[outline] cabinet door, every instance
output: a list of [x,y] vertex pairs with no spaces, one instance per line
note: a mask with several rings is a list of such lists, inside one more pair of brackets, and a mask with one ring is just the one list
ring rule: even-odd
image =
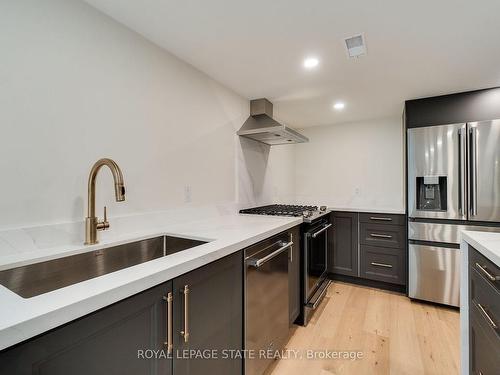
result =
[[[173,371],[175,375],[189,375],[207,374],[230,375],[242,374],[242,359],[224,359],[224,350],[242,350],[243,343],[243,259],[240,251],[174,279],[173,283],[174,297],[174,348]],[[211,350],[217,358],[197,358],[197,355],[212,356]],[[186,339],[186,330],[189,335]]]
[[365,245],[360,245],[360,277],[368,279],[386,282],[395,284],[404,285],[406,281],[405,262],[406,257],[404,255],[402,249],[397,249],[386,247],[371,246]]
[[469,317],[470,321],[469,326],[469,366],[471,375],[479,375],[498,374],[500,370],[500,335],[492,329],[485,321],[475,304],[471,301],[470,313]]
[[290,251],[289,264],[289,306],[290,326],[293,324],[299,315],[301,306],[300,289],[300,263],[301,257],[300,248],[301,250],[300,225],[290,230],[291,238],[294,243]]
[[329,254],[329,271],[337,274],[351,276],[358,276],[358,213],[348,212],[333,212],[331,215],[333,226],[333,247],[329,247],[330,251],[333,251],[333,254]]
[[0,373],[23,375],[33,374],[62,375],[70,375],[149,374],[171,374],[171,359],[141,359],[141,351],[152,350],[161,350],[166,339],[166,303],[163,298],[171,291],[172,283],[167,282],[93,313],[0,353]]

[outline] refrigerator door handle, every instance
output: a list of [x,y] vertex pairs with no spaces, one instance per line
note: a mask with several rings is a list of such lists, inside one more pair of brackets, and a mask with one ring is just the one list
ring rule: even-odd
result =
[[470,168],[469,173],[470,177],[469,180],[470,202],[470,216],[477,216],[477,130],[475,127],[471,127],[469,131],[470,136],[469,149],[469,154]]
[[466,195],[465,191],[466,187],[465,185],[466,177],[466,171],[465,167],[466,163],[466,145],[465,139],[466,133],[464,132],[465,128],[460,128],[458,131],[459,170],[459,213],[464,219],[467,215],[466,206]]

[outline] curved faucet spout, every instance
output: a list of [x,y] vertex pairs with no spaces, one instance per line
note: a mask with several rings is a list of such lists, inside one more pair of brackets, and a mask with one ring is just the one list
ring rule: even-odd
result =
[[111,171],[114,181],[115,198],[117,202],[125,201],[125,190],[122,172],[116,162],[108,158],[102,158],[94,164],[90,172],[88,182],[88,214],[86,220],[86,235],[85,244],[93,244],[97,243],[97,230],[104,230],[110,227],[105,217],[103,222],[99,222],[95,214],[95,192],[96,178],[99,171],[103,166],[107,166]]

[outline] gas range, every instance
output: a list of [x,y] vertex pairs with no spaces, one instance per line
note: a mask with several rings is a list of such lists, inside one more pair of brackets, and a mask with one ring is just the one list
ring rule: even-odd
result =
[[302,217],[304,222],[300,227],[300,233],[299,238],[291,239],[289,241],[296,241],[300,253],[298,265],[298,273],[300,274],[301,304],[300,313],[296,320],[296,324],[306,325],[313,313],[319,306],[325,295],[331,282],[328,277],[328,263],[330,240],[333,228],[328,216],[330,212],[326,206],[294,205],[273,204],[275,205],[270,205],[240,210],[240,214],[268,215],[277,216]]
[[275,204],[273,205],[269,205],[258,207],[240,210],[239,213],[242,214],[267,215],[274,216],[279,216],[302,217],[305,223],[310,223],[319,218],[331,212],[325,207],[327,206],[322,206],[318,208],[318,206],[304,205],[293,205]]

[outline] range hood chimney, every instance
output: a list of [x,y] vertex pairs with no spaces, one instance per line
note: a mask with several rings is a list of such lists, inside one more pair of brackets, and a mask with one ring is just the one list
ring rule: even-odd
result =
[[281,124],[272,118],[273,114],[273,104],[268,100],[264,98],[253,100],[250,101],[250,117],[245,121],[243,125],[237,133],[240,136],[248,138],[270,145],[303,143],[309,141],[309,139],[296,131]]

